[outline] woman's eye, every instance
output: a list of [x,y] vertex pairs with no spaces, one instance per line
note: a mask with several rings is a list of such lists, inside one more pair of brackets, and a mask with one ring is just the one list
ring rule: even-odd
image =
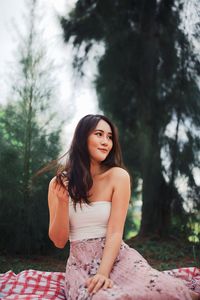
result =
[[101,136],[102,134],[99,132],[96,133],[97,136]]
[[108,139],[112,140],[112,136],[108,136]]

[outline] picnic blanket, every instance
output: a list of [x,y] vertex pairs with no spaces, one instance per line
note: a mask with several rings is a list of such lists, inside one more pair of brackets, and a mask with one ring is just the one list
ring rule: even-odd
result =
[[[0,299],[5,300],[20,300],[27,299],[25,300],[52,299],[66,299],[64,293],[64,280],[65,274],[61,272],[49,272],[33,270],[25,270],[16,275],[13,271],[9,271],[3,274],[0,274]],[[200,268],[191,267],[189,268],[182,268],[165,271],[162,271],[172,276],[179,278],[191,289],[200,294]]]

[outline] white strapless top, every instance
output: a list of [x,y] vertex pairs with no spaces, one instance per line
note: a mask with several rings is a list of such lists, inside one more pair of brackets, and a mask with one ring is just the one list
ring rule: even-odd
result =
[[74,208],[73,203],[70,199],[69,204],[69,217],[70,229],[69,240],[72,241],[85,239],[105,237],[106,235],[107,226],[111,210],[111,202],[107,201],[98,201],[92,202],[88,206],[85,202],[80,206],[78,203],[76,206],[76,211]]

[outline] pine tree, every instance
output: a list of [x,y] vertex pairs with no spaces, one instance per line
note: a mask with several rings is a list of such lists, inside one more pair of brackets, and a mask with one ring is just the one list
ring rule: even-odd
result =
[[[79,0],[67,18],[60,18],[66,42],[71,41],[76,48],[82,50],[74,56],[75,67],[80,71],[93,45],[100,43],[104,45],[104,53],[98,60],[98,74],[95,81],[100,108],[117,123],[119,127],[125,160],[134,178],[141,178],[143,183],[142,192],[143,201],[140,234],[162,236],[169,235],[171,227],[179,219],[183,225],[176,228],[179,233],[187,228],[186,213],[183,208],[183,201],[193,201],[194,209],[199,193],[199,188],[195,182],[193,168],[198,167],[199,145],[199,138],[195,133],[199,128],[200,122],[199,88],[197,83],[199,74],[199,62],[181,27],[181,15],[184,5],[182,1],[149,0],[135,1],[130,0],[120,1],[87,1]],[[188,189],[193,193],[193,197],[185,200],[178,189],[176,182],[181,175],[188,179]],[[167,131],[171,123],[175,124],[175,131],[170,137]],[[186,140],[181,139],[181,130],[187,136]]]
[[48,237],[48,216],[47,197],[48,183],[53,174],[45,174],[36,181],[32,181],[33,176],[39,168],[58,156],[60,149],[60,128],[57,123],[57,129],[51,130],[56,123],[53,118],[55,114],[51,112],[52,101],[55,96],[55,90],[53,82],[51,63],[47,58],[45,47],[41,40],[36,23],[37,11],[37,0],[29,0],[28,5],[29,13],[27,27],[27,33],[20,39],[18,51],[18,62],[17,69],[14,76],[15,80],[11,83],[13,92],[7,105],[1,108],[0,113],[0,137],[2,142],[0,160],[1,170],[1,188],[0,201],[1,205],[0,216],[1,222],[0,226],[2,234],[0,240],[0,246],[1,250],[5,249],[9,252],[25,253],[28,254],[36,252],[41,253],[50,248],[50,243]]

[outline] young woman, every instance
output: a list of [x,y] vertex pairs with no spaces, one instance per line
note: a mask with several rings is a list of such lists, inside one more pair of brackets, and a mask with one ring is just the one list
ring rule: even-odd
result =
[[63,248],[70,239],[70,254],[66,268],[66,274],[65,291],[67,300],[82,300],[91,299],[96,300],[139,299],[181,299],[199,299],[179,279],[175,279],[150,267],[146,260],[135,250],[131,248],[123,242],[122,237],[130,196],[130,178],[128,173],[123,167],[120,148],[116,129],[109,119],[101,115],[87,115],[79,121],[73,138],[65,168],[50,182],[48,198],[50,215],[49,236],[57,248]]

